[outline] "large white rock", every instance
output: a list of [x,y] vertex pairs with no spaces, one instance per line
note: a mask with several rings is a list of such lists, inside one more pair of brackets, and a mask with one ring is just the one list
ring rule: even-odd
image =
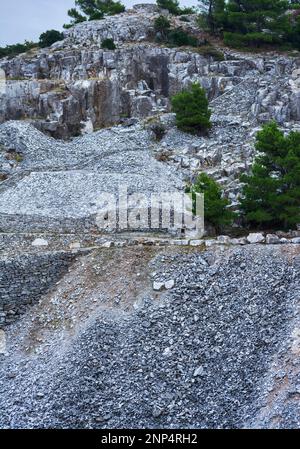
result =
[[157,282],[156,280],[153,284],[153,290],[158,291],[164,290],[163,289],[165,285],[163,282]]
[[295,237],[297,238],[294,238],[290,241],[294,244],[300,244],[300,237]]
[[101,246],[104,248],[111,248],[113,246],[113,242],[109,241],[107,242],[106,242]]
[[265,240],[265,238],[263,234],[261,233],[250,233],[247,238],[248,243],[253,244],[259,243],[263,243]]
[[194,373],[194,377],[201,376],[204,374],[204,368],[201,366],[199,366],[199,367],[195,369]]
[[190,246],[201,246],[205,243],[204,240],[191,240],[190,242]]
[[32,246],[40,247],[44,246],[48,246],[48,241],[42,238],[38,238],[36,239],[32,242]]
[[230,244],[230,237],[225,235],[220,235],[222,236],[218,236],[217,239],[218,243],[224,244],[228,244],[226,245]]
[[70,244],[69,247],[71,249],[80,249],[81,247],[81,243],[79,242],[74,242]]
[[166,282],[165,283],[164,285],[167,290],[168,290],[172,289],[175,285],[175,281],[172,279]]

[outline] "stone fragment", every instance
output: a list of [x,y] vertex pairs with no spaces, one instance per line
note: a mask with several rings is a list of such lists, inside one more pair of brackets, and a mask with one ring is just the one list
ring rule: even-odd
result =
[[80,242],[73,242],[75,243],[71,243],[69,247],[71,248],[69,249],[80,249],[81,247],[81,246]]
[[204,368],[201,366],[199,366],[194,372],[194,377],[201,376],[204,374]]
[[295,237],[297,238],[294,238],[290,241],[294,244],[300,244],[300,237]]
[[32,246],[38,247],[47,246],[48,246],[48,241],[42,238],[38,238],[36,239],[32,242]]
[[250,233],[247,237],[247,239],[248,243],[253,244],[259,243],[263,243],[265,240],[265,238],[263,234],[261,233]]
[[190,242],[190,246],[202,246],[204,244],[204,240],[191,240]]
[[167,290],[169,290],[173,288],[175,284],[175,281],[172,279],[166,282],[165,283],[164,285]]
[[0,354],[6,354],[6,336],[4,331],[0,329]]
[[269,244],[278,244],[280,243],[280,239],[279,238],[276,234],[267,234],[266,239],[266,243]]
[[164,290],[163,289],[165,285],[163,282],[157,282],[156,280],[153,284],[153,290],[158,291]]

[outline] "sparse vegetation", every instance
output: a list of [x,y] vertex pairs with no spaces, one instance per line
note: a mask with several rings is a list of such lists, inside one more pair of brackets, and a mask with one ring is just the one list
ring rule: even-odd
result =
[[167,10],[172,14],[177,16],[180,15],[184,15],[191,14],[195,13],[195,12],[194,8],[190,7],[182,8],[179,6],[179,1],[177,0],[157,0],[157,5],[161,8]]
[[23,44],[19,43],[11,45],[7,45],[6,47],[0,47],[0,58],[7,57],[12,58],[20,54],[28,52],[33,49],[38,47],[42,48],[50,46],[54,43],[64,38],[63,34],[56,30],[49,30],[44,33],[42,33],[39,39],[39,42],[37,43],[30,41],[25,41]]
[[70,24],[65,24],[63,28],[69,28],[73,26],[78,23],[86,21],[95,20],[99,20],[103,19],[105,15],[115,15],[121,13],[125,11],[125,7],[120,1],[106,0],[75,0],[75,6],[79,9],[72,8],[68,11],[68,15],[72,20]]
[[199,44],[197,38],[184,31],[181,27],[173,29],[172,30],[170,21],[164,16],[159,16],[154,23],[154,27],[157,34],[157,39],[159,42],[163,42],[169,45],[178,47],[183,46],[190,46],[195,47]]
[[197,47],[197,51],[198,53],[205,57],[212,57],[214,60],[219,61],[224,61],[224,55],[221,51],[209,44],[208,44]]
[[14,57],[18,55],[26,52],[38,46],[38,44],[29,41],[25,41],[23,44],[19,43],[12,45],[8,45],[5,47],[0,47],[0,58],[7,57]]
[[193,36],[189,34],[181,28],[176,28],[178,29],[173,29],[168,33],[168,37],[167,40],[169,44],[177,47],[184,46],[189,46],[196,47],[198,44],[198,39]]

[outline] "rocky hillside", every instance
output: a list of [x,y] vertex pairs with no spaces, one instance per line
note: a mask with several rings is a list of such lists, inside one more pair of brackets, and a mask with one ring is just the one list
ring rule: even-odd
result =
[[[205,252],[189,248],[122,248],[94,250],[91,254],[79,257],[59,283],[14,324],[6,328],[7,356],[0,360],[0,428],[187,428],[300,427],[299,406],[299,245],[259,246],[255,245],[244,248],[216,249]],[[156,283],[167,286],[155,292]]]
[[[89,182],[84,180],[89,170],[117,175],[119,170],[123,173],[134,173],[137,166],[141,167],[138,174],[143,176],[143,186],[152,177],[157,165],[139,154],[145,148],[165,165],[156,172],[175,173],[184,181],[191,180],[200,170],[205,170],[223,184],[232,204],[236,204],[239,190],[238,179],[241,173],[247,170],[254,156],[253,137],[261,124],[275,117],[285,130],[299,129],[300,109],[300,58],[271,54],[243,54],[224,49],[212,50],[206,46],[196,48],[169,48],[155,43],[154,20],[162,12],[152,5],[142,5],[124,13],[104,20],[82,23],[67,31],[63,40],[46,49],[32,51],[12,59],[1,59],[0,66],[4,69],[7,79],[6,91],[0,98],[0,122],[19,120],[0,126],[0,175],[2,179],[16,173],[47,170],[52,172],[41,184],[37,178],[43,175],[32,175],[27,179],[24,193],[38,197],[40,188],[63,184],[52,171],[85,170],[85,175],[79,174],[78,185],[82,182],[88,186]],[[199,81],[207,91],[213,113],[213,128],[208,137],[196,138],[178,132],[171,115],[166,115],[170,107],[170,96],[194,81]],[[93,163],[99,152],[94,150],[96,145],[110,146],[113,155],[124,135],[129,136],[118,155],[110,157],[106,150],[99,149],[101,155],[109,158],[107,163]],[[197,36],[200,41],[205,39],[191,15],[184,22],[172,17],[173,26],[180,26]],[[57,142],[37,133],[33,127],[56,138],[68,138],[82,134],[87,134],[81,141],[79,137],[70,143]],[[101,42],[106,38],[113,38],[117,45],[116,51],[101,50]],[[159,143],[155,137],[155,124],[165,127],[165,134]],[[112,124],[120,125],[111,130],[92,132]],[[124,146],[131,156],[128,166],[124,151]],[[11,202],[11,215],[20,206]],[[123,160],[109,163],[116,156]],[[26,199],[19,197],[20,201],[26,206]]]
[[[65,39],[47,48],[0,60],[7,79],[0,94],[0,428],[291,428],[300,426],[299,403],[299,309],[300,231],[233,238],[226,236],[199,239],[145,230],[120,232],[110,229],[98,229],[96,221],[99,194],[116,192],[125,183],[130,193],[179,192],[202,171],[209,173],[222,185],[233,207],[238,204],[241,173],[248,171],[255,155],[254,138],[263,123],[275,117],[284,131],[300,130],[300,57],[274,53],[248,54],[205,44],[205,35],[196,24],[196,16],[170,17],[173,27],[181,27],[198,38],[201,45],[196,48],[160,46],[155,40],[154,21],[162,12],[152,5],[141,5],[116,16],[80,24],[65,32]],[[177,130],[174,114],[170,113],[170,96],[197,80],[206,89],[212,111],[212,128],[207,136],[193,136]],[[101,42],[111,37],[118,47],[113,51],[102,49]]]
[[[6,95],[1,104],[0,121],[15,119],[33,120],[36,126],[56,137],[66,137],[112,124],[131,117],[142,118],[167,111],[169,107],[169,97],[193,81],[199,81],[206,89],[211,101],[240,84],[234,109],[216,111],[218,115],[236,114],[250,104],[250,118],[259,122],[275,117],[281,123],[298,120],[300,116],[299,92],[292,79],[299,76],[299,59],[273,55],[243,55],[222,49],[217,55],[205,46],[197,48],[170,48],[155,44],[154,20],[161,14],[154,5],[146,5],[104,20],[82,23],[65,32],[65,39],[46,49],[32,51],[9,60],[2,60],[0,66],[5,72],[8,81]],[[197,16],[187,16],[188,23],[172,17],[172,26],[180,27],[197,36],[200,42],[205,39],[195,22]],[[107,38],[113,39],[117,46],[116,51],[101,50],[101,42]],[[240,94],[244,91],[249,94],[245,97]]]

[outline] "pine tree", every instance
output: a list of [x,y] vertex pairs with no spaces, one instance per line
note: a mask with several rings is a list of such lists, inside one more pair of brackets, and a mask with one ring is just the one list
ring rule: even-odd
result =
[[41,34],[39,40],[39,46],[42,48],[51,46],[52,44],[56,42],[64,39],[64,37],[63,33],[60,32],[52,29],[53,30],[49,30]]
[[211,225],[215,227],[218,232],[222,230],[222,228],[231,224],[234,218],[234,214],[229,208],[228,210],[229,203],[228,199],[223,196],[223,193],[220,187],[215,180],[210,177],[205,173],[201,173],[198,177],[195,184],[187,190],[188,192],[193,194],[198,193],[204,193],[204,216],[205,220]]
[[225,24],[225,0],[205,0],[200,3],[205,5],[208,11],[200,15],[200,26],[204,24],[211,33],[215,34],[219,34],[223,28]]
[[157,5],[161,8],[169,11],[170,13],[175,15],[179,15],[180,11],[179,2],[178,0],[157,0]]
[[195,11],[193,7],[189,7],[181,8],[178,0],[157,0],[157,5],[162,9],[168,10],[170,14],[177,15],[191,14],[195,13]]
[[268,43],[281,43],[284,39],[285,33],[289,24],[289,20],[286,14],[288,7],[288,2],[285,0],[229,0],[225,7],[226,24],[225,43],[233,42],[236,44],[258,46]]
[[298,21],[294,19],[295,14],[289,14],[287,13],[291,7],[288,0],[204,0],[207,7],[207,11],[200,20],[200,24],[204,22],[209,30],[215,34],[223,34],[224,42],[228,45],[239,47],[251,46],[258,47],[265,45],[281,44],[289,41],[298,45],[298,36],[299,26]]
[[154,20],[154,28],[157,33],[159,33],[160,39],[164,41],[165,40],[166,40],[171,27],[170,21],[164,16],[160,16]]
[[245,184],[243,190],[243,198],[241,201],[241,210],[246,222],[252,226],[261,226],[267,228],[286,228],[294,226],[300,222],[300,132],[292,132],[286,137],[274,121],[262,127],[264,128],[257,134],[256,149],[261,153],[256,159],[250,175],[244,175],[241,179]]
[[172,105],[172,109],[176,114],[176,123],[179,129],[194,134],[201,134],[206,132],[211,126],[210,118],[211,116],[211,112],[208,107],[208,102],[205,91],[198,83],[193,83],[189,89],[183,91],[172,97],[171,101]]
[[69,17],[73,19],[70,24],[64,25],[64,28],[69,28],[75,24],[83,22],[87,20],[99,20],[103,18],[105,14],[108,15],[114,15],[125,11],[125,7],[120,1],[108,0],[75,0],[75,5],[79,8],[80,12],[75,8],[70,9],[68,12]]
[[[291,12],[290,17],[290,27],[287,33],[287,38],[286,40],[292,44],[292,46],[300,50],[300,6],[299,8]],[[300,4],[300,0],[299,0],[299,4]]]

